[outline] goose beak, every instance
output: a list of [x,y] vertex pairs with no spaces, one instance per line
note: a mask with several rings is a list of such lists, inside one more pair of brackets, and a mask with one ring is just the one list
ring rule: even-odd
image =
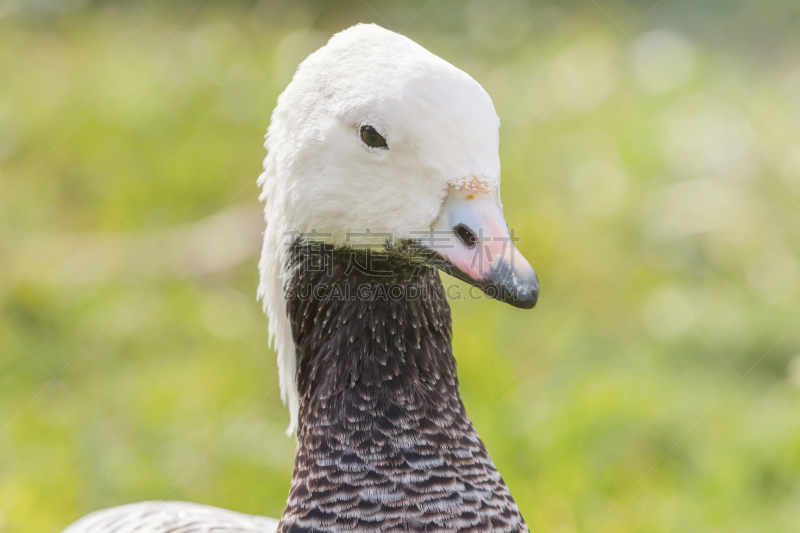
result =
[[532,267],[517,249],[514,243],[520,239],[515,237],[504,220],[498,194],[494,192],[472,192],[451,187],[440,214],[429,234],[415,241],[431,255],[431,262],[441,270],[480,289],[488,296],[520,308],[529,309],[535,306],[538,298],[539,286],[538,279]]

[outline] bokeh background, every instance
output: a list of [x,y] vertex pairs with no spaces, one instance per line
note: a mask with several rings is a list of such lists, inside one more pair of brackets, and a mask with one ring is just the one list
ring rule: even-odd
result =
[[276,517],[282,512],[291,476],[294,440],[283,435],[289,416],[279,400],[274,354],[267,344],[267,323],[255,298],[261,219],[256,184],[270,112],[299,62],[336,32],[358,22],[374,22],[405,34],[472,75],[492,95],[500,118],[504,209],[542,283],[540,304],[530,313],[489,301],[453,301],[455,345],[464,403],[534,532],[800,532],[800,290],[800,5],[794,0],[692,2],[688,0],[596,1],[455,0],[271,1],[89,2],[77,0],[2,0],[0,4],[0,532],[53,533],[92,510],[139,500],[183,499]]

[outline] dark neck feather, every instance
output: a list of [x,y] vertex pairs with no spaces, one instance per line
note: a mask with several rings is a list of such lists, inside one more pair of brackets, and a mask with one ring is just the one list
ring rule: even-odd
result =
[[374,390],[376,412],[381,413],[394,406],[425,406],[433,394],[458,395],[456,364],[452,354],[450,311],[438,273],[433,268],[410,264],[405,255],[391,256],[349,249],[333,249],[298,244],[293,250],[290,267],[295,271],[288,292],[288,307],[297,355],[297,376],[301,407],[300,436],[312,407],[335,411],[346,407],[350,395],[360,396]]
[[517,507],[468,418],[458,392],[456,364],[452,354],[450,310],[437,271],[415,265],[402,253],[383,258],[372,254],[296,244],[288,265],[294,274],[287,288],[287,306],[296,347],[300,412],[296,458],[289,498],[278,528],[278,533],[304,533],[356,531],[367,533],[390,531],[437,533],[469,530],[499,533],[527,532]]

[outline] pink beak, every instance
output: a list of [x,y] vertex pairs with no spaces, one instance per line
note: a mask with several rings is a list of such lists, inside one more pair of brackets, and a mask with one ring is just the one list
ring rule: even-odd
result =
[[490,297],[524,309],[533,308],[538,298],[539,286],[538,279],[532,267],[517,249],[514,243],[520,239],[513,236],[504,219],[497,193],[478,193],[451,187],[440,214],[429,234],[416,240],[418,244],[433,254],[435,266],[457,278],[479,287]]

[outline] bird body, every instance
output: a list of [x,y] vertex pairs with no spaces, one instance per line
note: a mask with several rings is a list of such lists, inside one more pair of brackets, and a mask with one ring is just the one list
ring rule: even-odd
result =
[[[538,278],[519,252],[503,218],[499,194],[498,119],[489,95],[471,77],[408,39],[374,25],[358,25],[338,34],[303,62],[275,108],[265,142],[268,151],[260,181],[266,221],[258,291],[269,320],[269,335],[277,351],[282,395],[290,410],[289,434],[297,434],[298,447],[287,505],[276,530],[280,533],[412,531],[425,533],[467,531],[523,532],[528,530],[517,506],[468,417],[459,395],[449,307],[437,268],[480,288],[490,297],[523,308],[534,307],[538,294]],[[211,530],[226,519],[237,525],[223,531],[268,531],[275,524],[225,511],[177,503],[125,506],[93,514],[66,530],[70,533],[118,531],[111,524],[141,522],[146,532]],[[193,514],[185,505],[199,511],[195,523],[175,525]],[[157,512],[172,517],[159,524]]]

